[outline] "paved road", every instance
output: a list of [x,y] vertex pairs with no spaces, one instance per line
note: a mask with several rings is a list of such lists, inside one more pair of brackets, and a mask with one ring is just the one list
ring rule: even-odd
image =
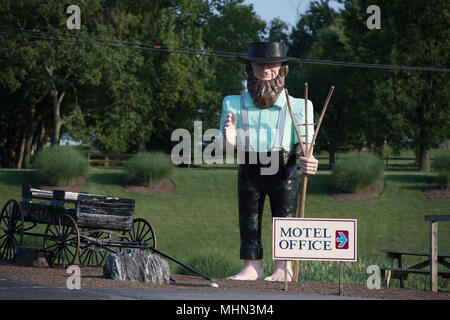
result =
[[289,293],[250,292],[240,291],[228,291],[220,290],[214,291],[176,290],[137,290],[93,288],[83,288],[79,290],[72,290],[62,287],[51,287],[21,282],[9,279],[0,278],[0,300],[356,300],[360,300],[360,298],[318,295],[308,295]]

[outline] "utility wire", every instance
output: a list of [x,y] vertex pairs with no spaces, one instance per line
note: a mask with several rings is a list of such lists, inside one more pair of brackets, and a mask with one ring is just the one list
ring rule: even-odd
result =
[[[83,36],[72,35],[43,31],[22,29],[7,27],[2,27],[3,30],[10,30],[8,31],[0,31],[0,34],[36,39],[53,41],[70,42],[78,44],[99,45],[121,48],[135,49],[168,53],[187,54],[199,56],[210,56],[224,58],[230,58],[234,59],[245,54],[230,52],[211,51],[187,48],[171,48],[167,46],[153,45],[136,42],[113,40]],[[380,69],[413,71],[430,72],[450,72],[450,68],[420,67],[361,63],[353,62],[334,61],[309,59],[294,58],[295,61],[301,64],[309,64],[359,68]]]

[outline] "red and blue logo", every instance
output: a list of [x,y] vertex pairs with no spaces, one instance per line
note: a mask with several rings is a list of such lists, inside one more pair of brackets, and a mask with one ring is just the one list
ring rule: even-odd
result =
[[337,230],[335,233],[335,240],[336,238],[335,245],[336,249],[348,249],[349,247],[349,231],[347,230]]

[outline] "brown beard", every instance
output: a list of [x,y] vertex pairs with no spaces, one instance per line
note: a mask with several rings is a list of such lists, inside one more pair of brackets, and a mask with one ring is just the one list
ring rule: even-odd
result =
[[275,102],[278,98],[284,87],[285,83],[285,77],[288,73],[288,65],[282,65],[280,69],[279,73],[274,79],[270,80],[262,80],[258,79],[253,75],[253,71],[250,63],[246,64],[247,80],[247,88],[250,94],[253,99],[255,106],[259,108],[264,109],[272,107]]

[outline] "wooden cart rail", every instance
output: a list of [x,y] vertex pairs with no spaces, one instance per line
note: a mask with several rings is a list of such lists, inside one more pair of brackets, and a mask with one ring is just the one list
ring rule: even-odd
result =
[[[54,207],[62,209],[65,202],[75,204],[75,212],[68,213],[76,220],[78,227],[91,228],[102,228],[112,230],[120,230],[127,231],[131,229],[133,223],[134,211],[134,199],[70,192],[59,190],[48,191],[33,188],[29,185],[22,185],[22,191],[23,203],[27,203],[33,205],[28,206],[25,215],[26,221],[33,220],[37,222],[47,214],[52,216],[55,210]],[[52,200],[50,206],[45,205],[37,206],[32,203],[33,198],[37,199]],[[45,218],[41,223],[49,223],[49,219]]]

